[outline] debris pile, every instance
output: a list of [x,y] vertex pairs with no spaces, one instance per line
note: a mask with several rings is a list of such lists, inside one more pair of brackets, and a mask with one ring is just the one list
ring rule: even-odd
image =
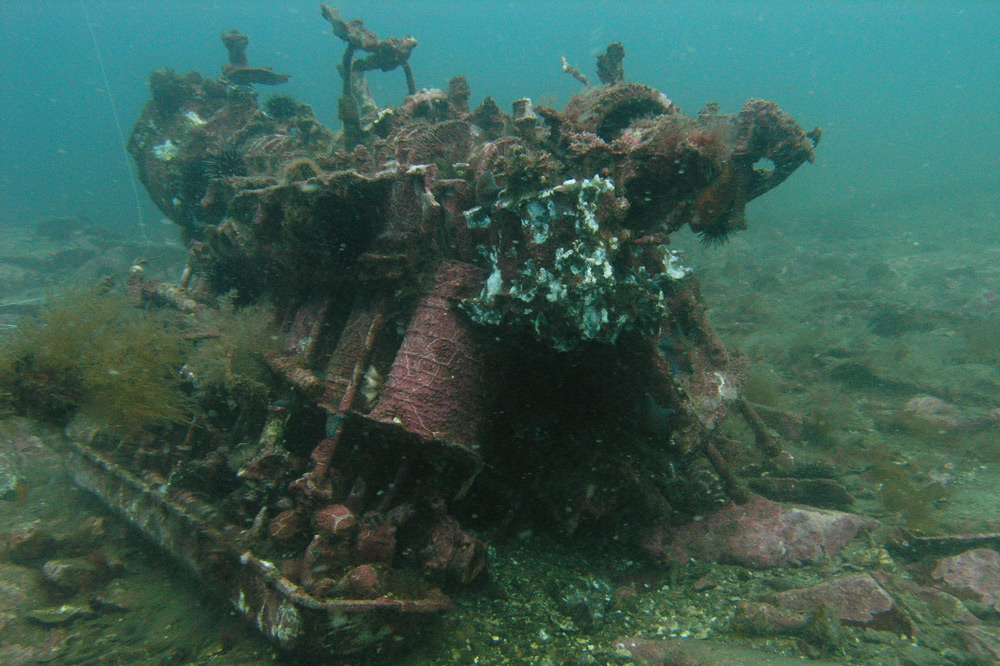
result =
[[[455,76],[445,90],[417,89],[408,56],[417,43],[412,37],[379,39],[358,20],[346,21],[324,4],[321,13],[347,47],[341,62],[340,133],[321,126],[308,105],[286,100],[259,107],[253,83],[280,83],[270,71],[246,66],[246,37],[234,32],[222,36],[230,57],[220,80],[161,69],[150,76],[151,95],[128,144],[146,189],[165,215],[182,227],[191,248],[187,268],[176,286],[134,275],[130,292],[149,307],[173,307],[203,329],[200,340],[225,339],[223,307],[271,313],[273,343],[253,366],[246,351],[230,346],[213,382],[194,366],[186,369],[198,408],[192,421],[151,440],[122,443],[97,430],[68,453],[77,483],[93,491],[231,600],[235,607],[281,645],[304,653],[341,654],[387,649],[426,617],[449,607],[445,592],[478,579],[487,566],[487,541],[523,523],[566,536],[582,531],[639,545],[708,510],[748,496],[733,470],[743,453],[713,432],[739,397],[747,363],[724,347],[709,325],[688,269],[669,245],[669,235],[686,225],[712,243],[746,227],[744,207],[812,159],[820,131],[805,132],[772,102],[750,99],[737,114],[721,114],[714,105],[689,118],[658,90],[624,80],[624,47],[613,43],[599,60],[600,86],[587,86],[560,111],[519,99],[506,114],[489,98],[470,111],[467,80]],[[397,108],[377,106],[364,83],[365,72],[403,69],[410,94]],[[765,459],[781,452],[761,433]]]

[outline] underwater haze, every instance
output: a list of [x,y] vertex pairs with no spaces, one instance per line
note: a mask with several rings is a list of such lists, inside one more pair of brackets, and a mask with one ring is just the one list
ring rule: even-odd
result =
[[[378,35],[412,34],[420,42],[411,59],[418,87],[444,87],[451,76],[464,74],[471,84],[473,105],[489,94],[504,108],[520,96],[562,105],[580,86],[559,69],[560,55],[586,72],[609,41],[624,41],[626,78],[660,89],[689,116],[713,100],[726,112],[735,112],[748,97],[772,99],[806,126],[820,125],[825,133],[816,165],[798,172],[786,186],[754,205],[822,221],[839,209],[884,209],[899,205],[955,205],[999,189],[996,157],[1000,149],[1000,47],[996,38],[1000,5],[990,2],[339,2],[343,17],[361,16]],[[136,204],[119,132],[126,137],[148,94],[148,72],[163,66],[215,76],[225,59],[218,35],[233,27],[251,36],[250,59],[293,76],[280,90],[312,105],[320,122],[336,128],[337,62],[341,48],[314,2],[49,2],[8,0],[0,4],[0,127],[0,224],[21,226],[43,218],[81,215],[125,233],[137,230]],[[376,101],[397,105],[406,91],[401,75],[370,76]],[[150,225],[162,218],[139,187],[141,218]]]
[[[358,18],[400,57],[399,36],[418,40],[408,60],[418,90],[470,84],[408,98],[403,68],[361,72],[381,113],[337,67],[369,58],[334,34],[348,29],[314,0],[0,0],[0,665],[69,664],[504,666],[771,665],[978,666],[1000,662],[1000,1],[328,1],[344,20]],[[562,69],[562,58],[596,83],[595,60],[624,44],[624,81],[586,87]],[[246,62],[226,52],[227,45],[249,37]],[[278,87],[246,81],[288,73]]]

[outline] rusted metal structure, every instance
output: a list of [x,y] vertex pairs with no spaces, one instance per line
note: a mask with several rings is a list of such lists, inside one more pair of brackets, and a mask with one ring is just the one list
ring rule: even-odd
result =
[[[246,40],[227,32],[230,62],[219,80],[159,70],[150,77],[152,95],[132,133],[130,148],[146,188],[162,211],[183,228],[191,247],[188,267],[177,286],[134,278],[129,288],[145,303],[184,311],[210,332],[221,295],[241,305],[269,304],[281,342],[266,355],[265,399],[246,399],[248,381],[230,358],[224,390],[207,391],[191,376],[201,407],[190,426],[135,446],[103,446],[100,432],[67,455],[75,478],[218,590],[280,645],[303,653],[346,654],[387,650],[411,627],[449,606],[444,592],[474,580],[486,566],[486,542],[516,520],[569,534],[584,527],[638,542],[644,532],[741,496],[740,484],[718,450],[713,430],[738,398],[746,362],[725,348],[708,323],[689,271],[669,247],[669,234],[687,225],[711,242],[745,227],[743,208],[812,158],[819,130],[807,133],[771,102],[751,100],[735,115],[709,108],[687,118],[658,90],[620,80],[622,47],[613,44],[601,65],[602,85],[585,87],[561,112],[520,100],[507,115],[488,98],[470,111],[468,84],[459,76],[444,90],[415,90],[407,56],[417,44],[412,38],[383,40],[324,5],[323,14],[346,45],[340,69],[344,84],[339,110],[345,129],[337,135],[318,124],[308,106],[285,98],[261,106],[242,77],[270,78],[245,63]],[[398,108],[379,108],[366,92],[365,71],[398,68],[405,71],[411,93]]]

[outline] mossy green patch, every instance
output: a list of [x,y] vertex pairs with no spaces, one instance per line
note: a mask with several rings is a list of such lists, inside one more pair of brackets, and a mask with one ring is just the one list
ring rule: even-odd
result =
[[267,357],[279,352],[281,346],[276,333],[273,311],[267,305],[256,305],[238,309],[234,303],[236,297],[229,297],[222,300],[214,326],[219,330],[219,336],[202,342],[187,360],[187,369],[198,391],[202,393],[230,394],[240,405],[263,405],[268,398],[271,373],[266,361]]
[[75,413],[82,411],[101,422],[133,432],[181,420],[186,414],[186,401],[178,371],[183,362],[183,342],[161,319],[137,310],[126,296],[79,288],[65,292],[56,298],[36,317],[22,321],[16,334],[0,348],[0,400],[17,412],[58,425],[65,425]]
[[938,504],[951,496],[951,488],[939,483],[922,483],[915,472],[909,466],[902,464],[883,451],[873,448],[869,453],[871,460],[870,470],[874,478],[880,482],[880,498],[884,507],[889,511],[899,514],[906,526],[911,529],[926,534],[935,533],[939,528],[939,522],[936,510]]

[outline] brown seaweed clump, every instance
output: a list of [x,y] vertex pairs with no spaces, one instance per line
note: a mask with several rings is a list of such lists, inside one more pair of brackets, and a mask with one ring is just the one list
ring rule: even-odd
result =
[[937,511],[938,505],[946,501],[952,493],[952,488],[936,482],[926,482],[919,470],[914,469],[882,449],[872,448],[867,452],[871,460],[869,473],[880,485],[879,497],[885,509],[889,512],[897,515],[906,527],[919,533],[928,534],[936,532],[940,527]]
[[0,348],[0,403],[16,412],[63,427],[79,411],[101,422],[133,432],[182,420],[186,411],[186,400],[181,388],[180,368],[183,356],[183,344],[179,336],[170,332],[162,321],[138,310],[124,295],[102,293],[98,290],[78,288],[68,291],[56,299],[37,317],[22,321],[16,334]]

